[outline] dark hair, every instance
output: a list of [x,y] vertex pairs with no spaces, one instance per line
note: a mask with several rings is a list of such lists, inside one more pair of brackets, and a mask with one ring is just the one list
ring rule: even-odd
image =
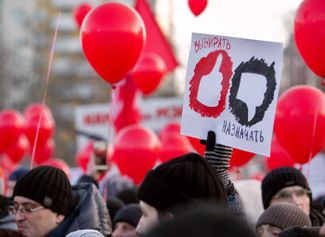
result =
[[214,205],[204,207],[195,205],[183,210],[180,214],[155,227],[147,233],[146,237],[180,237],[178,236],[187,237],[213,237],[217,236],[228,237],[255,237],[255,235],[251,228],[242,220],[232,215],[223,207]]

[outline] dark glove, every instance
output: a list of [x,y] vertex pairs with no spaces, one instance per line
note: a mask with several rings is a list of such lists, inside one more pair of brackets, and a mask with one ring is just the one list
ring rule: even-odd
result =
[[232,152],[232,148],[230,147],[219,144],[216,144],[216,136],[215,132],[210,130],[207,135],[207,139],[206,141],[202,141],[206,146],[205,151],[205,155],[204,155],[207,160],[213,168],[218,174],[224,186],[227,191],[231,190],[232,192],[233,188],[233,185],[228,176],[229,163]]
[[207,140],[200,140],[200,142],[202,145],[206,145],[205,151],[213,151],[216,144],[216,135],[214,131],[210,130],[209,129],[207,136]]

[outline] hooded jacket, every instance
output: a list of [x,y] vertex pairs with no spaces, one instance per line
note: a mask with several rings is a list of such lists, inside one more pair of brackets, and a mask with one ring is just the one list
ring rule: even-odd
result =
[[81,183],[73,187],[73,194],[77,199],[77,203],[73,210],[70,214],[66,216],[62,223],[46,235],[46,237],[52,237],[65,236],[71,232],[76,231],[82,229],[93,229],[98,231],[105,236],[109,236],[112,232],[112,226],[111,221],[108,210],[104,201],[102,197],[97,188],[93,184],[89,183]]

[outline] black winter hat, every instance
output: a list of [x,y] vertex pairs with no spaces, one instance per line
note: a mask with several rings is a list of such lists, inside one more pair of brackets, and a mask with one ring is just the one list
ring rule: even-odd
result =
[[60,169],[50,166],[40,166],[31,170],[21,177],[17,182],[14,189],[13,198],[16,196],[20,196],[28,198],[59,214],[65,215],[69,213],[74,203],[74,198],[72,192],[72,188],[68,178],[64,172]]
[[114,226],[119,222],[125,222],[135,227],[137,226],[140,219],[142,215],[142,212],[139,204],[130,204],[121,208],[116,214],[113,220],[113,226]]
[[289,203],[281,203],[270,206],[266,209],[259,218],[256,224],[256,228],[257,228],[262,225],[266,224],[278,227],[283,230],[290,227],[299,226],[303,226],[310,227],[311,225],[311,221],[308,215],[301,209],[299,207]]
[[[294,168],[290,167],[280,167],[282,168],[275,169],[270,172],[266,175],[262,181],[262,196],[264,209],[266,209],[270,204],[270,202],[272,198],[277,192],[283,188],[297,185],[302,187],[310,191],[310,187],[309,186],[305,177],[300,171]],[[312,201],[311,193],[311,191],[310,194],[310,198]]]
[[164,163],[160,165],[153,170],[149,171],[138,189],[138,193],[139,199],[161,211],[171,211],[176,206],[180,204],[195,202],[199,202],[203,200],[213,200],[225,203],[226,201],[226,192],[219,178],[206,160],[198,154],[194,153],[189,153]]

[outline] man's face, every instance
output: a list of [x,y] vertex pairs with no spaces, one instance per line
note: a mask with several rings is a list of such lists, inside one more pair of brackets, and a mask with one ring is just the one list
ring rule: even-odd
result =
[[136,229],[136,233],[140,236],[145,234],[146,233],[160,222],[159,221],[158,213],[157,209],[142,201],[140,201],[140,206],[142,210],[142,215],[140,219]]
[[117,222],[114,227],[114,230],[112,234],[112,237],[137,237],[136,231],[135,227],[126,222]]
[[281,231],[283,230],[278,227],[266,224],[265,225],[261,225],[256,228],[256,233],[258,237],[273,237],[278,236]]
[[65,217],[56,213],[42,206],[36,202],[30,199],[20,196],[14,196],[14,206],[17,211],[15,217],[16,224],[17,226],[17,230],[22,234],[27,237],[43,237],[58,225]]
[[309,215],[310,211],[310,198],[309,193],[310,191],[303,188],[303,187],[296,185],[297,186],[292,186],[284,188],[280,190],[273,196],[271,200],[270,205],[274,205],[274,204],[286,202],[287,203],[291,203],[297,206],[301,209],[308,215]]

